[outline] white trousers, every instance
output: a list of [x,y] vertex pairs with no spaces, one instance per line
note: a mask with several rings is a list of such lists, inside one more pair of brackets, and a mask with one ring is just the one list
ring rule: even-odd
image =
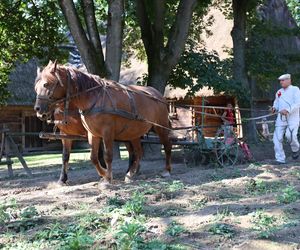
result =
[[299,144],[297,136],[299,127],[298,124],[289,125],[285,125],[283,124],[281,125],[276,125],[273,137],[275,156],[276,160],[280,162],[285,162],[286,157],[283,148],[283,142],[284,136],[285,134],[287,140],[290,145],[293,152],[297,152],[299,149]]

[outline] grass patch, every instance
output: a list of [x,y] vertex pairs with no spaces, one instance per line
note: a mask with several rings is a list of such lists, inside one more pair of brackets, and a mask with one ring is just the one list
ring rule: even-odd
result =
[[277,182],[267,182],[263,180],[257,179],[259,180],[251,179],[246,183],[245,188],[245,192],[252,195],[260,195],[274,192],[278,190],[279,188],[283,186],[283,183]]
[[187,232],[187,231],[182,225],[175,221],[172,221],[168,226],[167,231],[166,229],[166,234],[170,236],[175,237],[181,235],[183,233]]
[[274,217],[276,216],[270,215],[268,214],[263,211],[259,210],[260,211],[257,211],[253,214],[251,222],[253,223],[253,225],[252,229],[253,229],[258,232],[258,236],[261,238],[268,238],[273,235],[273,234],[277,229],[278,218]]
[[224,223],[215,223],[209,228],[209,232],[213,234],[214,235],[219,235],[228,238],[232,238],[236,233],[236,232],[232,226],[228,224]]
[[290,174],[295,177],[299,180],[300,180],[300,170],[298,169],[292,169],[294,170],[290,171]]
[[280,203],[288,204],[296,201],[300,198],[300,194],[296,189],[294,186],[290,186],[290,185],[281,191],[281,192],[277,197],[277,201]]

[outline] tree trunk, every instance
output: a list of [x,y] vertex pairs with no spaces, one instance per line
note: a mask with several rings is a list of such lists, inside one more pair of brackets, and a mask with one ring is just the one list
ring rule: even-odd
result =
[[232,3],[233,12],[234,20],[234,25],[231,34],[233,42],[233,53],[234,57],[233,74],[234,79],[238,82],[245,88],[249,91],[249,87],[246,69],[246,29],[247,7],[247,0],[233,0]]
[[[252,102],[251,90],[246,67],[246,36],[247,14],[247,0],[233,0],[232,5],[234,21],[234,25],[231,34],[233,42],[233,54],[234,58],[233,63],[233,76],[234,80],[244,88],[248,92],[250,96],[249,100],[240,100],[240,106],[249,108],[253,107]],[[257,138],[255,128],[255,124],[254,120],[249,122],[243,123],[243,131],[244,135],[248,140],[253,142],[257,141]],[[249,117],[249,112],[245,112],[241,112],[242,117]]]
[[[188,34],[193,12],[197,4],[197,0],[180,0],[177,10],[175,20],[170,29],[166,45],[165,47],[164,42],[165,38],[164,33],[165,28],[164,25],[166,1],[160,0],[149,1],[141,0],[135,0],[137,17],[141,31],[141,36],[146,51],[148,62],[148,80],[147,84],[155,88],[163,94],[170,74],[172,70],[177,64],[184,49]],[[154,20],[152,21],[149,13],[149,9],[154,12]],[[151,3],[152,4],[148,9],[146,5]]]
[[107,77],[115,81],[118,81],[120,76],[121,63],[122,53],[122,46],[123,28],[124,24],[123,20],[124,8],[124,0],[109,0],[108,2],[109,6],[108,13],[107,27],[106,48],[106,67],[108,71]]
[[148,78],[147,85],[155,88],[156,89],[163,95],[165,90],[165,86],[166,86],[169,74],[170,73],[166,72],[164,65],[163,67],[163,62],[161,62],[158,60],[154,60],[148,59]]
[[[105,63],[107,71],[107,78],[115,81],[119,81],[121,67],[122,49],[123,26],[124,26],[123,18],[124,12],[124,0],[108,0],[108,6],[109,4],[108,13],[107,23],[106,46],[106,52]],[[115,141],[114,146],[114,158],[119,159],[121,158],[120,154],[119,143]]]

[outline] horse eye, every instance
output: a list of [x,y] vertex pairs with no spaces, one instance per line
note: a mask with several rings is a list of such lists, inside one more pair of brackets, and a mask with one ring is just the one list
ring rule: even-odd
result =
[[43,84],[43,88],[44,86],[45,88],[49,86],[49,84],[47,82]]

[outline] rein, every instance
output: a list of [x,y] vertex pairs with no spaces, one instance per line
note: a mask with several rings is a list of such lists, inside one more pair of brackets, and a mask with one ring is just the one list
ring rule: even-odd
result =
[[[139,115],[136,111],[136,107],[132,93],[138,94],[142,94],[147,97],[155,101],[168,105],[168,102],[155,97],[145,91],[138,91],[130,89],[126,86],[116,83],[116,85],[104,84],[100,84],[85,90],[71,95],[71,75],[68,69],[67,71],[67,83],[66,96],[62,98],[57,99],[53,99],[53,94],[59,83],[63,86],[60,78],[56,74],[57,81],[47,96],[37,95],[37,99],[43,100],[47,100],[49,102],[48,106],[53,106],[59,103],[64,102],[64,108],[63,112],[64,116],[63,121],[54,121],[55,125],[57,123],[66,125],[68,124],[67,117],[69,113],[69,106],[70,100],[83,94],[102,88],[104,89],[102,103],[101,107],[95,107],[97,100],[95,102],[92,107],[87,110],[79,110],[79,112],[82,116],[98,113],[106,113],[114,115],[118,115],[131,120],[136,120],[145,122],[153,125],[159,127],[172,131],[175,129],[163,126],[155,122],[150,121]],[[128,96],[130,105],[132,112],[130,112],[123,110],[117,109],[113,100],[109,93],[108,88],[119,90],[125,90]],[[221,115],[213,114],[201,111],[192,111],[188,108],[193,107],[224,109],[228,109],[227,107],[211,106],[184,105],[183,105],[174,105],[174,107],[188,110],[188,111],[203,115],[219,118],[223,118]],[[279,113],[274,113],[255,117],[242,119],[245,121],[257,120],[273,116]],[[112,105],[112,108],[108,108],[104,106],[104,102],[105,96],[108,96]]]

